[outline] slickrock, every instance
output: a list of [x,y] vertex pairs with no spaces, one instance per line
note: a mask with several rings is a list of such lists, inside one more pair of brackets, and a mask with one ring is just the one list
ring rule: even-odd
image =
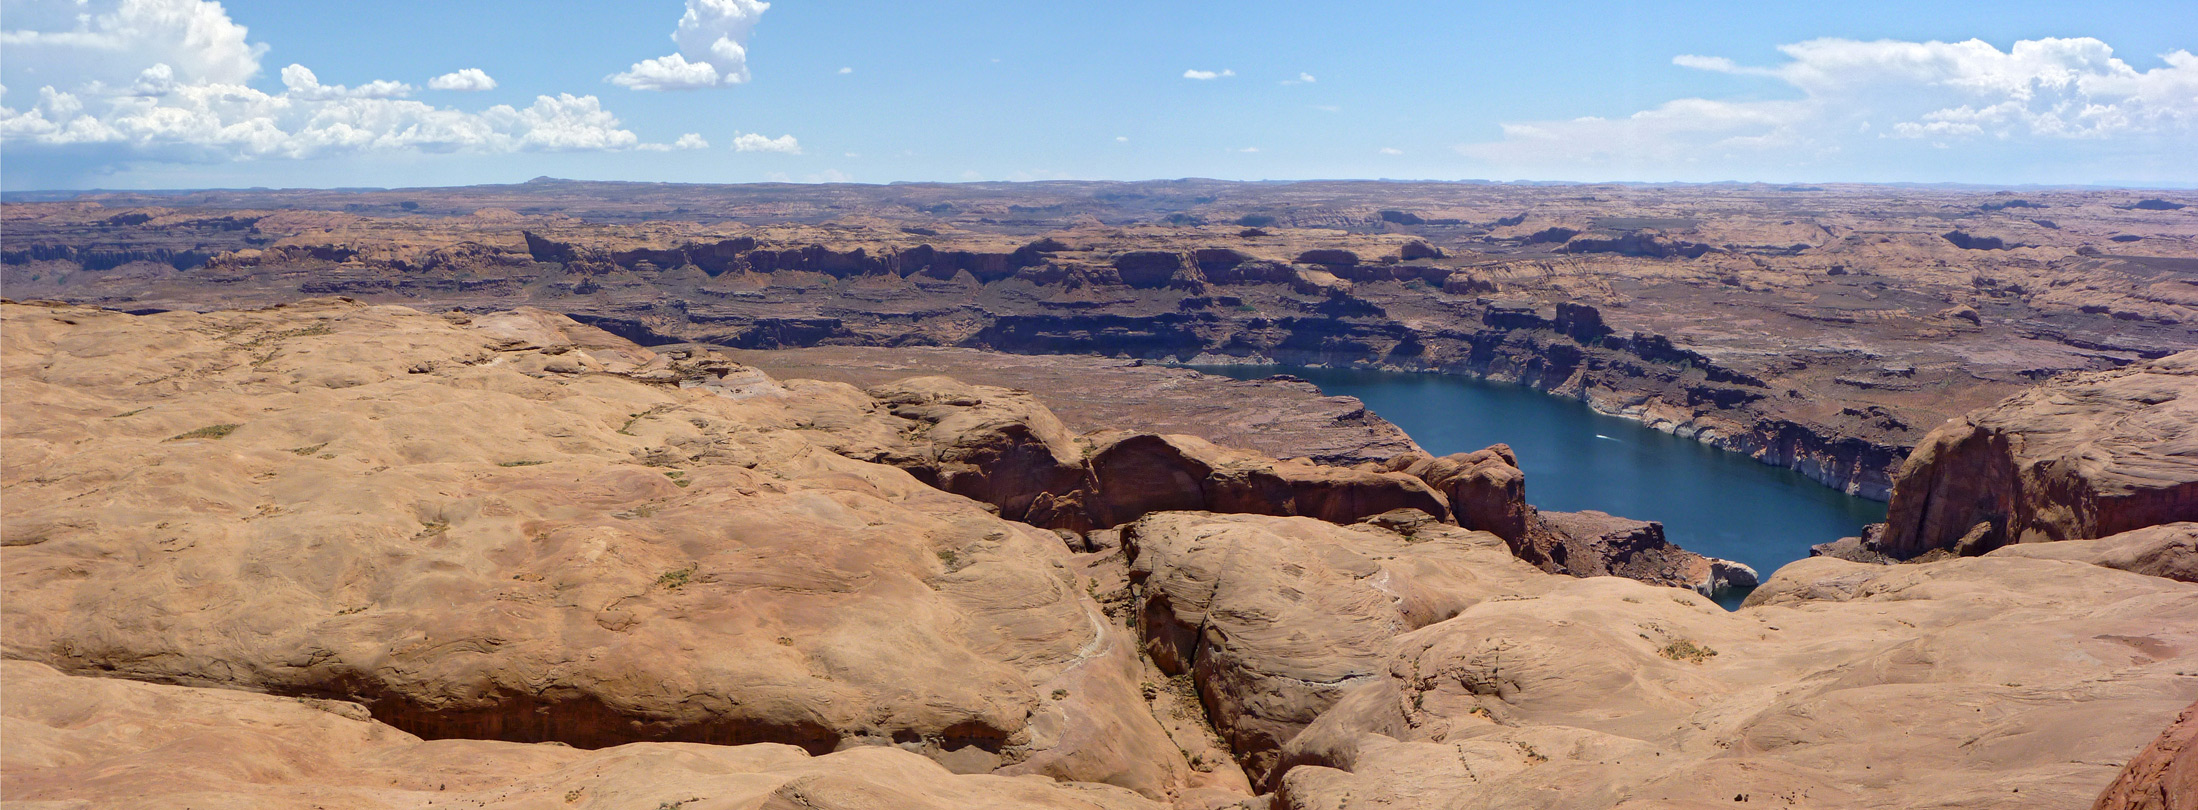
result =
[[1090,463],[1094,487],[1086,502],[1097,526],[1117,526],[1152,512],[1188,510],[1312,517],[1334,523],[1349,523],[1396,509],[1415,509],[1442,517],[1449,513],[1443,498],[1418,479],[1407,475],[1275,460],[1250,451],[1220,447],[1191,436],[1138,434],[1097,439]]
[[[546,311],[446,314],[322,299],[263,311],[137,315],[72,306],[0,305],[0,488],[9,510],[0,527],[0,770],[10,801],[96,806],[627,807],[1177,807],[1660,808],[1764,802],[1823,808],[2063,808],[2187,784],[2187,748],[2140,750],[2198,691],[2198,583],[2189,582],[2197,522],[2163,522],[2105,536],[1890,567],[1816,557],[1783,567],[1733,613],[1694,593],[1613,576],[1552,576],[1548,566],[1677,569],[1646,525],[1596,514],[1535,514],[1503,450],[1351,468],[1315,465],[1158,433],[1071,434],[1030,394],[925,377],[872,387],[774,378],[693,346],[654,353]],[[2084,440],[2124,454],[2084,457],[2087,481],[2127,480],[2188,440],[2145,408],[2190,401],[2136,390],[2144,369],[2097,379],[2107,402],[2151,401]],[[1481,525],[1518,530],[1539,561]],[[2059,446],[2009,432],[2014,450]]]
[[1525,477],[1511,448],[1501,443],[1478,451],[1433,458],[1424,453],[1402,454],[1382,464],[1381,469],[1398,471],[1421,479],[1447,496],[1459,524],[1468,528],[1491,532],[1511,543],[1516,551],[1531,562],[1540,562],[1528,539],[1535,513],[1525,500]]
[[1003,517],[1026,521],[1033,502],[1046,494],[1070,492],[1084,482],[1081,449],[1072,433],[1046,408],[1027,392],[969,385],[947,377],[912,378],[870,388],[866,393],[884,405],[892,416],[911,422],[905,444],[875,459],[910,471],[925,483],[995,506]]
[[2183,711],[2157,738],[2125,766],[2123,772],[2094,803],[2093,810],[2191,810],[2198,807],[2198,702]]
[[1546,589],[1548,578],[1512,559],[1499,538],[1439,524],[1423,513],[1403,511],[1410,535],[1369,526],[1340,527],[1301,518],[1171,512],[1147,516],[1123,529],[1136,622],[1144,632],[1147,653],[1166,675],[1192,677],[1214,724],[1256,781],[1272,775],[1280,747],[1331,705],[1350,684],[1376,675],[1384,642],[1395,635],[1447,619],[1490,594]]
[[1419,449],[1410,437],[1353,397],[1327,396],[1311,383],[1291,377],[1239,380],[1140,361],[1076,355],[1023,355],[944,347],[903,347],[824,346],[811,348],[771,350],[724,350],[729,357],[779,378],[800,378],[849,383],[865,389],[916,375],[941,375],[972,384],[1027,391],[1076,434],[1129,427],[1153,433],[1194,435],[1218,445],[1251,449],[1276,458],[1308,458],[1324,464],[1353,465]]
[[1973,555],[2009,544],[2102,537],[2167,522],[2198,520],[2198,350],[2113,371],[2079,374],[2056,379],[1933,429],[1904,464],[1895,485],[1885,529],[1872,550],[1903,560],[1940,548]]
[[888,747],[859,747],[817,756],[783,743],[725,746],[682,743],[638,743],[591,751],[553,745],[470,740],[424,740],[372,719],[355,704],[67,675],[38,663],[0,660],[0,725],[8,742],[0,761],[10,806],[111,808],[118,810],[183,808],[370,810],[455,806],[495,810],[660,808],[790,810],[1021,810],[1159,810],[1160,806],[1125,789],[1027,776],[959,775],[921,756]]
[[1398,636],[1387,645],[1379,675],[1356,683],[1283,749],[1276,807],[1604,808],[1728,806],[1736,801],[1833,808],[2064,808],[2088,803],[2164,720],[2198,694],[2198,683],[2185,674],[2198,662],[2198,587],[2158,577],[2043,560],[1985,558],[1886,568],[1822,558],[1787,565],[1737,613],[1722,612],[1698,596],[1611,577],[1555,581],[1546,591],[1484,598],[1451,619]]
[[1181,786],[1188,768],[1138,695],[1134,645],[1079,588],[1059,538],[923,484],[899,469],[847,459],[816,442],[820,425],[874,423],[876,402],[844,384],[788,384],[703,354],[660,358],[558,316],[524,312],[472,318],[322,299],[263,311],[137,316],[77,307],[4,306],[5,523],[0,552],[4,654],[76,672],[360,702],[379,719],[419,736],[562,742],[589,748],[639,741],[793,744],[817,755],[853,745],[901,746],[964,772],[1030,773],[1126,786],[1158,798]]
[[2186,582],[2198,583],[2198,522],[2179,522],[2149,527],[2094,540],[2026,544],[2004,547],[1992,552],[1988,556],[2039,559],[2069,560]]
[[[1275,459],[1254,451],[1219,446],[1193,436],[1110,431],[1075,437],[1030,392],[965,384],[949,378],[925,376],[874,386],[867,393],[881,403],[861,418],[809,423],[820,443],[850,457],[903,467],[924,481],[993,506],[1004,517],[1042,527],[1078,532],[1120,526],[1151,512],[1181,510],[1308,516],[1342,524],[1403,507],[1447,517],[1446,500],[1417,478],[1404,474]],[[859,404],[850,400],[841,414],[863,414]],[[807,393],[822,384],[789,382]]]

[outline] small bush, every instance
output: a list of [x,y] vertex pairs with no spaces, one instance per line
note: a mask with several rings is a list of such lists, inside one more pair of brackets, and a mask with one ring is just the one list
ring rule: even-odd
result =
[[546,461],[534,460],[523,460],[519,461],[501,462],[498,466],[507,468],[531,466],[546,464]]
[[1662,656],[1675,661],[1684,660],[1699,664],[1719,654],[1714,649],[1696,644],[1690,640],[1680,639],[1666,644],[1659,652]]
[[668,571],[661,575],[657,581],[657,585],[668,590],[676,590],[690,583],[694,574],[698,569],[698,565],[691,565],[684,568]]
[[229,435],[241,425],[237,424],[217,424],[200,428],[172,437],[166,441],[174,441],[198,439],[221,439]]

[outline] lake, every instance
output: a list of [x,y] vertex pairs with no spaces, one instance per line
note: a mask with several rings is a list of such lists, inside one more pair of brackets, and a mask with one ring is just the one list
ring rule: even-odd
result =
[[[1584,403],[1518,386],[1447,375],[1275,366],[1193,366],[1201,372],[1244,380],[1286,373],[1311,381],[1328,394],[1357,397],[1376,413],[1401,427],[1429,452],[1439,455],[1476,450],[1500,442],[1512,446],[1525,473],[1528,501],[1541,509],[1561,511],[1597,510],[1635,519],[1661,521],[1671,542],[1697,553],[1746,563],[1767,579],[1779,566],[1806,557],[1810,545],[1859,534],[1863,525],[1885,519],[1886,504],[1846,495],[1791,471],[1593,411]],[[1744,593],[1719,600],[1733,607]]]

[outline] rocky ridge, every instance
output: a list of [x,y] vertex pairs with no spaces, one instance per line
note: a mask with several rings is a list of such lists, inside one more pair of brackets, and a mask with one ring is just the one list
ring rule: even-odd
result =
[[1938,551],[1974,556],[2010,544],[2096,538],[2179,521],[2198,520],[2198,350],[2116,370],[2057,378],[1936,427],[1904,464],[1894,489],[1886,524],[1824,550],[1831,553],[1903,560]]

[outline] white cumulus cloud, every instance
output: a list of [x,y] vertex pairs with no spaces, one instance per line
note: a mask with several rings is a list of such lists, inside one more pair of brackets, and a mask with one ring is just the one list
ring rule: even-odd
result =
[[1183,78],[1195,80],[1208,81],[1220,78],[1236,76],[1234,71],[1229,69],[1218,71],[1212,71],[1189,69],[1182,74]]
[[1294,79],[1283,80],[1281,83],[1285,85],[1304,84],[1314,83],[1318,81],[1312,74],[1302,72]]
[[466,68],[457,71],[437,76],[429,80],[428,87],[435,90],[475,92],[493,90],[498,86],[496,81],[482,70],[477,68]]
[[740,84],[749,81],[746,46],[755,24],[771,4],[757,0],[687,0],[685,11],[671,37],[677,49],[672,54],[635,63],[627,71],[607,77],[610,82],[636,90],[683,90]]
[[170,79],[181,82],[241,84],[257,76],[267,45],[247,42],[247,28],[232,21],[219,3],[202,0],[81,0],[77,2],[7,3],[6,30],[0,32],[0,44],[8,53],[3,70],[7,86],[34,86],[52,83],[51,79],[25,81],[26,76],[72,76],[83,82],[113,86],[131,83],[147,65],[168,65]]
[[[1703,179],[1800,174],[1856,176],[1920,161],[1918,150],[1935,149],[1941,158],[1979,167],[2057,163],[2071,166],[2097,158],[2085,171],[2146,171],[2122,156],[2198,151],[2198,56],[2179,50],[2161,56],[2164,65],[2140,70],[2115,54],[2106,42],[2089,38],[2019,40],[2004,51],[1984,41],[1946,42],[1811,40],[1780,47],[1788,61],[1772,66],[1743,66],[1728,58],[1687,54],[1671,60],[1679,67],[1772,80],[1786,85],[1795,97],[1770,100],[1676,99],[1624,117],[1522,122],[1503,124],[1503,140],[1459,146],[1460,153],[1524,174],[1573,179]],[[2080,179],[2032,171],[2039,181],[2064,182]],[[2198,171],[2185,169],[2183,179],[2198,179]],[[1964,147],[1948,158],[1942,147]]]
[[[0,88],[0,143],[6,144],[12,165],[43,168],[61,159],[95,173],[141,162],[208,161],[317,157],[373,151],[494,152],[634,149],[641,141],[593,96],[542,95],[526,106],[496,105],[476,112],[442,107],[405,98],[416,88],[394,80],[374,80],[356,85],[325,84],[309,67],[292,63],[279,71],[279,91],[251,86],[267,46],[249,41],[219,3],[197,0],[88,0],[73,4],[7,5],[7,81]],[[430,86],[494,84],[485,74],[473,68],[431,81]],[[81,14],[48,13],[74,5]]]
[[802,150],[796,138],[789,134],[773,138],[754,133],[736,133],[731,147],[738,152],[770,152],[800,155]]

